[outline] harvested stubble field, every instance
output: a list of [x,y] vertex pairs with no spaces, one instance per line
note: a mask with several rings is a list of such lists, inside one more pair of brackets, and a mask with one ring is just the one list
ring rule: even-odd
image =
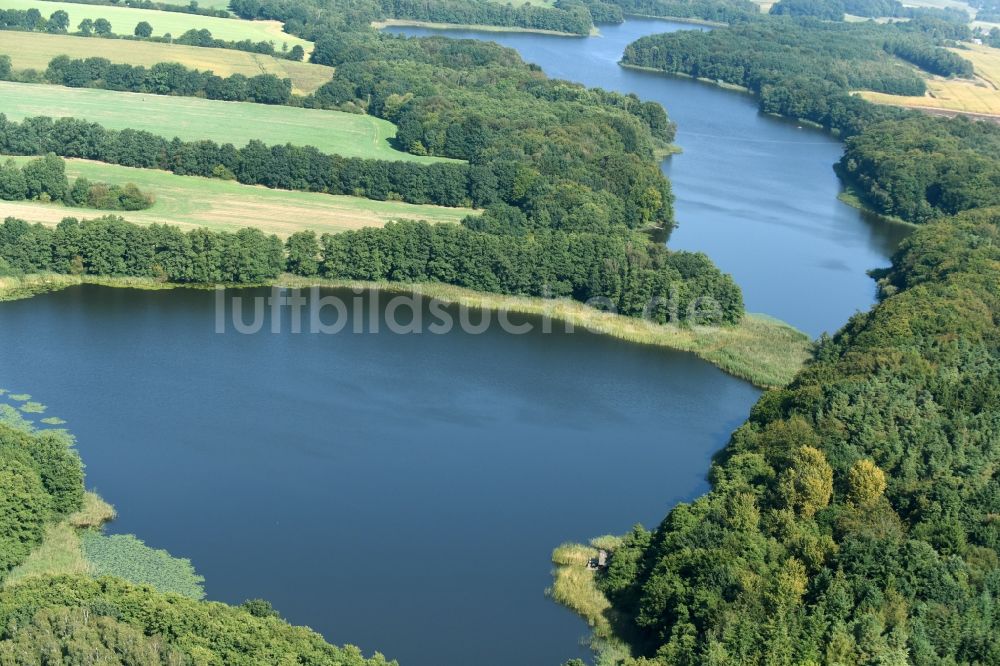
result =
[[[132,168],[84,160],[67,160],[67,174],[71,179],[82,176],[90,180],[118,184],[133,183],[156,198],[154,205],[146,210],[115,213],[137,224],[172,224],[185,228],[200,226],[216,230],[232,231],[249,226],[284,237],[296,231],[310,228],[319,232],[336,232],[368,226],[381,226],[390,220],[417,219],[432,222],[457,222],[474,211],[470,209],[410,204],[393,201],[377,201],[356,197],[270,189],[216,179],[177,175],[164,171]],[[109,212],[80,208],[69,208],[57,203],[14,201],[0,201],[0,220],[10,216],[54,226],[66,216],[93,218]],[[16,157],[15,161],[21,164],[32,158]]]

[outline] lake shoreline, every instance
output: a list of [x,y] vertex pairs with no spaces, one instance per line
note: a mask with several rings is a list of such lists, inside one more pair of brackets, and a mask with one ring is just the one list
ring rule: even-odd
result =
[[[632,343],[660,347],[692,353],[729,374],[764,389],[785,386],[810,357],[812,340],[806,334],[779,320],[762,314],[747,313],[742,322],[735,326],[714,327],[663,325],[640,319],[599,311],[576,301],[484,293],[450,285],[431,283],[406,283],[330,280],[285,274],[271,282],[255,285],[225,285],[233,288],[278,287],[301,289],[316,287],[382,291],[394,294],[414,294],[461,306],[479,309],[549,317],[570,327],[581,327],[594,334],[605,335]],[[12,277],[0,278],[0,302],[23,299],[79,285],[88,284],[107,287],[155,290],[180,288],[210,290],[218,286],[169,283],[150,278],[49,274],[36,274],[17,278]]]

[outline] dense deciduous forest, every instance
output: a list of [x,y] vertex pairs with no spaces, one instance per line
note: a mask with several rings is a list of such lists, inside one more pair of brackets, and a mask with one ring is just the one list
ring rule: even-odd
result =
[[756,24],[723,28],[707,33],[686,32],[644,37],[626,48],[624,63],[746,86],[758,96],[762,111],[818,123],[848,139],[848,150],[838,168],[841,175],[876,212],[917,223],[996,203],[1000,186],[1000,128],[986,123],[971,123],[963,119],[927,118],[916,112],[872,104],[850,93],[860,89],[907,95],[924,94],[924,81],[911,69],[892,56],[899,55],[935,73],[971,74],[971,64],[937,45],[941,23],[916,21],[895,25],[833,23],[807,19],[774,19]]
[[770,15],[807,16],[836,21],[844,20],[845,14],[871,18],[882,17],[950,22],[968,29],[969,17],[964,10],[953,7],[940,8],[936,7],[906,7],[897,0],[781,0],[769,9]]
[[311,231],[294,234],[284,246],[278,239],[251,228],[232,233],[198,229],[186,232],[170,226],[139,227],[114,216],[81,222],[69,217],[54,229],[9,218],[0,227],[0,273],[16,274],[46,272],[115,276],[151,277],[171,282],[204,284],[223,283],[258,284],[276,279],[283,270],[308,277],[382,281],[441,282],[494,293],[573,298],[629,316],[646,317],[654,321],[720,324],[739,322],[743,315],[742,293],[729,276],[723,274],[702,254],[670,252],[639,234],[624,232],[611,234],[542,232],[531,235],[500,235],[480,232],[456,225],[432,225],[422,222],[400,222],[377,228],[317,237]]
[[620,7],[625,14],[631,15],[698,20],[724,24],[741,23],[754,20],[761,14],[758,5],[748,0],[608,0]]
[[[306,25],[316,35],[328,33],[330,24],[343,26],[345,21],[351,28],[362,28],[375,21],[387,19],[399,19],[458,24],[472,24],[554,31],[579,35],[588,35],[593,27],[593,19],[588,7],[589,3],[573,2],[561,2],[558,6],[548,7],[525,3],[519,5],[481,0],[441,0],[433,3],[410,0],[337,0],[333,2],[278,0],[231,0],[230,9],[244,19],[274,19],[288,21],[288,29],[295,34]],[[609,10],[599,9],[603,17]],[[324,29],[318,29],[318,24],[325,24]]]
[[[1000,275],[1000,129],[991,124],[876,107],[848,94],[859,86],[901,93],[914,80],[885,56],[891,52],[932,71],[947,59],[934,57],[937,40],[963,33],[940,19],[916,19],[910,26],[884,27],[772,20],[755,25],[645,38],[628,47],[625,62],[742,85],[757,93],[763,110],[818,122],[848,138],[838,172],[877,211],[926,225],[903,243],[889,270],[877,271],[881,297],[875,309],[855,316],[836,336],[821,338],[812,361],[787,388],[766,393],[711,466],[712,491],[694,502],[677,505],[653,532],[635,527],[597,578],[640,657],[628,664],[828,663],[885,664],[993,663],[1000,659],[1000,615],[994,611],[1000,592],[1000,477],[996,473],[1000,435],[1000,359],[997,330]],[[902,54],[899,43],[918,48]]]
[[889,270],[879,273],[882,301],[870,312],[855,316],[835,337],[823,339],[812,362],[788,388],[767,393],[711,466],[712,492],[692,503],[676,506],[654,532],[636,528],[614,554],[600,584],[642,638],[640,649],[662,664],[785,663],[995,663],[1000,656],[1000,616],[994,610],[1000,591],[1000,479],[996,472],[1000,431],[1000,362],[997,337],[1000,209],[979,209],[923,227],[905,242]]

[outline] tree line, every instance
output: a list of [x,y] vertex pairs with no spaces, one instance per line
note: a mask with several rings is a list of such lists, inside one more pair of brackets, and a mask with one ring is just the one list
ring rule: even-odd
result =
[[608,0],[613,4],[621,8],[625,15],[647,16],[663,18],[692,19],[715,23],[732,24],[753,21],[760,15],[759,6],[749,0]]
[[907,7],[897,0],[781,0],[770,7],[769,14],[789,16],[811,17],[835,21],[843,21],[846,14],[870,18],[886,17],[891,18],[943,21],[966,27],[971,19],[964,10],[952,7],[943,8],[933,7]]
[[44,202],[56,201],[72,207],[77,206],[105,210],[131,211],[149,208],[154,201],[153,196],[141,190],[133,183],[122,185],[94,182],[82,177],[76,179],[71,186],[66,175],[64,161],[52,153],[41,158],[29,161],[21,168],[11,159],[0,165],[0,199],[11,201],[26,200],[36,200]]
[[[389,19],[400,19],[457,24],[491,25],[536,30],[548,30],[584,36],[590,34],[594,21],[586,2],[568,2],[552,7],[494,2],[487,0],[442,0],[430,3],[413,0],[337,0],[333,2],[278,0],[231,0],[230,9],[243,19],[271,19],[288,21],[287,29],[294,34],[307,25],[316,34],[330,34],[331,22],[346,21],[351,28],[364,28],[374,21]],[[316,29],[319,24],[324,24],[322,29]]]
[[6,273],[22,274],[44,272],[114,276],[150,277],[176,283],[212,284],[217,283],[258,284],[274,281],[283,271],[307,277],[374,281],[439,282],[492,293],[571,298],[625,315],[666,323],[670,321],[715,325],[737,323],[744,313],[740,289],[702,254],[669,251],[632,232],[611,234],[543,232],[529,236],[499,235],[475,231],[460,225],[432,225],[425,222],[395,222],[383,227],[318,236],[309,231],[293,234],[283,245],[278,238],[250,228],[233,233],[197,229],[185,232],[171,226],[155,225],[140,227],[115,216],[90,220],[64,219],[55,229],[9,217],[0,228],[0,256]]
[[65,157],[91,159],[125,166],[166,170],[177,174],[234,179],[243,184],[262,185],[277,189],[302,190],[367,197],[380,200],[392,198],[415,203],[431,203],[452,207],[470,205],[483,206],[493,202],[497,196],[496,179],[488,167],[475,168],[461,163],[420,164],[351,158],[325,154],[314,148],[288,145],[267,146],[256,140],[241,148],[209,141],[184,142],[178,139],[170,140],[144,131],[132,130],[108,130],[97,124],[71,118],[52,119],[45,117],[27,118],[20,122],[12,122],[0,113],[0,153],[19,155],[41,155],[52,153]]
[[98,57],[75,59],[62,55],[52,59],[45,72],[45,79],[50,83],[72,87],[88,87],[122,91],[170,95],[195,96],[228,101],[247,101],[265,104],[287,105],[293,96],[291,79],[278,77],[272,74],[261,74],[248,77],[238,73],[223,78],[209,71],[191,70],[178,63],[158,63],[149,67],[110,63],[109,59]]

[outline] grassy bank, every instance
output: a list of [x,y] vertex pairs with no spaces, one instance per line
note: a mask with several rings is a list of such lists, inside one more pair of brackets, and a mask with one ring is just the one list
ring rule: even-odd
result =
[[845,189],[837,197],[841,202],[876,218],[883,223],[897,225],[912,229],[916,229],[919,225],[914,224],[897,217],[885,215],[876,211],[868,206],[863,199],[851,186],[845,184]]
[[[79,159],[66,159],[66,173],[71,178],[85,177],[93,182],[133,183],[156,198],[151,208],[125,213],[130,222],[143,225],[156,223],[176,225],[183,228],[203,227],[219,231],[234,231],[250,226],[284,237],[304,229],[333,233],[369,226],[381,226],[392,220],[425,220],[432,223],[444,222],[457,223],[468,215],[478,213],[472,209],[412,204],[395,201],[381,201],[351,196],[272,189],[213,178],[178,175],[165,171],[127,167]],[[109,212],[82,208],[69,208],[57,202],[21,201],[0,201],[0,219],[11,216],[52,226],[68,216],[93,218]],[[36,158],[15,156],[14,161],[19,165]]]
[[191,97],[157,95],[49,85],[0,82],[0,97],[5,115],[12,121],[32,116],[73,117],[98,123],[107,128],[144,130],[170,139],[177,137],[187,141],[206,139],[239,147],[264,136],[268,145],[289,143],[300,146],[311,145],[321,151],[352,157],[427,163],[446,160],[442,158],[411,155],[393,148],[389,143],[397,128],[388,121],[368,115],[287,106],[213,100]]
[[44,71],[55,56],[64,55],[74,58],[103,57],[113,62],[148,67],[161,62],[177,62],[189,68],[213,72],[221,77],[239,73],[247,77],[265,73],[291,79],[294,93],[310,94],[333,77],[332,67],[230,49],[208,48],[154,42],[102,39],[34,32],[22,32],[6,31],[0,41],[0,54],[10,55],[14,72],[29,69]]
[[610,602],[598,588],[596,582],[596,571],[588,567],[588,563],[598,555],[598,547],[612,551],[616,537],[601,537],[592,541],[590,545],[567,543],[555,549],[552,556],[553,570],[553,585],[545,591],[552,599],[581,616],[591,628],[590,646],[595,652],[597,666],[618,664],[632,655],[627,643],[617,637],[627,624],[612,607]]
[[[788,383],[810,356],[811,342],[808,336],[779,320],[760,314],[748,314],[739,325],[722,327],[662,325],[639,319],[603,312],[569,299],[548,299],[490,294],[438,283],[402,283],[339,281],[300,277],[286,274],[274,282],[275,286],[294,288],[320,287],[339,288],[377,289],[390,293],[412,293],[468,307],[550,317],[569,326],[569,330],[581,329],[634,343],[656,346],[693,353],[728,373],[762,388],[780,387]],[[168,289],[182,286],[158,281],[151,278],[84,276],[45,274],[0,278],[0,301],[20,299],[81,284],[144,289]]]
[[93,568],[84,555],[80,534],[85,530],[97,529],[115,518],[115,509],[93,492],[87,492],[84,497],[84,503],[82,509],[64,520],[49,527],[45,534],[43,542],[29,555],[28,559],[11,571],[2,584],[6,587],[36,576],[47,576],[71,574],[90,574]]

